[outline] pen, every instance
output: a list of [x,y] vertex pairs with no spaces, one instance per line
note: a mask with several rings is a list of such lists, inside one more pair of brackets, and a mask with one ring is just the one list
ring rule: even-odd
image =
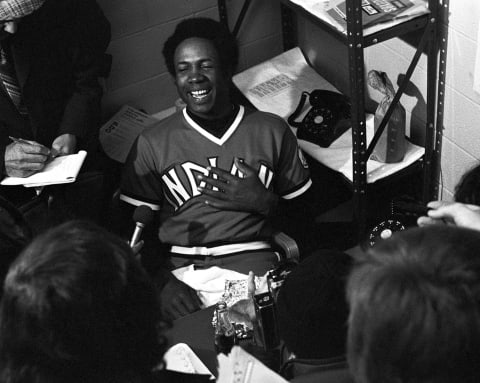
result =
[[15,137],[9,136],[9,139],[13,141],[13,142],[20,143],[28,144],[32,145],[33,144],[29,141],[21,138],[17,138]]

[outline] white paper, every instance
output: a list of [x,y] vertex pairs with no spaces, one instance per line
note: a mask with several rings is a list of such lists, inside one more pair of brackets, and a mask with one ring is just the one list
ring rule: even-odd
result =
[[210,375],[213,381],[214,377],[210,371],[187,344],[183,343],[178,343],[168,349],[164,356],[164,362],[165,360],[167,370],[191,374],[195,374]]
[[143,129],[152,125],[160,120],[128,105],[124,105],[113,117],[100,128],[99,139],[105,153],[111,158],[121,163],[125,163],[128,154],[135,140]]
[[[263,111],[274,113],[286,119],[291,115],[297,106],[303,91],[311,91],[315,89],[324,89],[338,92],[338,90],[329,83],[308,65],[300,49],[297,47],[234,76],[234,81],[239,89],[255,107]],[[328,167],[341,173],[351,181],[353,180],[352,153],[352,138],[351,129],[349,129],[326,149],[307,141],[298,140],[300,148],[316,160]],[[424,148],[408,143],[404,160],[398,163],[387,164],[372,160],[367,161],[367,182],[372,183],[396,172],[408,166],[423,156]],[[373,137],[374,126],[373,115],[366,116],[367,145]],[[280,76],[293,80],[278,84]],[[308,110],[308,101],[304,109]],[[296,119],[301,120],[302,116]]]
[[216,381],[218,383],[255,383],[259,382],[278,383],[288,383],[285,379],[275,372],[267,367],[257,359],[240,347],[235,345],[228,356],[221,353],[217,356],[218,364],[218,377]]
[[300,48],[296,47],[272,59],[248,69],[234,76],[233,80],[235,84],[248,100],[260,110],[274,113],[286,119],[295,109],[298,104],[301,95],[303,91],[311,91],[315,89],[326,89],[338,92],[336,88],[318,74],[307,63]]
[[[196,290],[198,295],[205,307],[213,305],[222,299],[225,293],[226,283],[228,281],[248,280],[248,275],[231,270],[222,268],[215,266],[205,269],[200,269],[196,270],[192,264],[172,271],[173,275],[178,279]],[[256,292],[266,287],[266,276],[255,276]],[[227,304],[230,306],[237,300],[248,298],[246,296],[232,296]]]
[[74,182],[82,166],[87,154],[87,151],[80,151],[76,154],[66,155],[57,157],[47,164],[43,170],[28,177],[5,177],[0,183],[2,185],[23,185],[26,187],[35,187],[48,185]]
[[[310,142],[299,140],[299,146],[308,154],[318,161],[332,169],[340,172],[353,183],[353,168],[351,146],[352,139],[351,134],[351,129],[349,129],[328,148],[322,148]],[[422,157],[425,152],[424,148],[413,144],[407,141],[406,146],[406,152],[403,161],[395,163],[384,163],[369,159],[367,163],[367,183],[373,183],[398,171],[410,165]],[[374,137],[374,115],[367,115],[366,122],[367,146]]]

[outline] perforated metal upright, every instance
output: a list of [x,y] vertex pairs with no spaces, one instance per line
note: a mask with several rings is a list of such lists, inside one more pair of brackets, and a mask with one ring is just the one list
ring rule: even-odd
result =
[[354,217],[357,222],[358,232],[363,234],[366,230],[367,205],[366,148],[365,107],[364,104],[364,76],[363,29],[361,21],[362,19],[361,0],[354,0],[349,3],[347,1],[347,37],[351,100],[352,146],[353,174],[353,191]]
[[[346,0],[347,31],[346,35],[317,18],[298,5],[288,0],[280,0],[281,7],[284,50],[289,49],[295,45],[293,13],[299,13],[315,23],[324,30],[334,35],[348,47],[350,94],[352,107],[351,111],[352,133],[353,181],[352,185],[354,213],[359,239],[367,230],[368,203],[367,162],[389,119],[405,90],[423,52],[427,54],[427,101],[425,136],[425,155],[423,159],[423,181],[422,200],[426,202],[437,197],[443,124],[443,107],[446,68],[447,26],[449,0],[428,0],[430,13],[363,37],[361,0]],[[365,112],[365,80],[364,49],[392,38],[400,36],[413,31],[417,31],[422,33],[414,55],[392,102],[371,142],[367,147]],[[237,33],[252,0],[246,0],[233,30]],[[219,17],[228,27],[227,10],[225,0],[218,0]]]

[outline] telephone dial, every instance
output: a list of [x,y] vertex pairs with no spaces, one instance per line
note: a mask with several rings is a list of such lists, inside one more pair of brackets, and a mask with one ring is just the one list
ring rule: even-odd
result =
[[[336,92],[325,90],[315,90],[310,93],[306,92],[302,92],[300,101],[296,109],[288,118],[288,123],[293,127],[298,128],[297,134],[297,138],[312,142],[322,147],[328,147],[347,130],[352,126],[350,120],[351,114],[350,109],[351,105],[349,99],[345,96]],[[307,98],[308,95],[311,107],[301,122],[296,121],[303,109]]]
[[366,241],[363,245],[364,248],[371,247],[381,241],[389,238],[396,232],[405,230],[409,227],[416,226],[416,222],[419,217],[427,214],[429,208],[422,203],[408,196],[402,196],[392,199],[390,207],[391,207],[391,212],[389,217],[376,225],[368,232]]

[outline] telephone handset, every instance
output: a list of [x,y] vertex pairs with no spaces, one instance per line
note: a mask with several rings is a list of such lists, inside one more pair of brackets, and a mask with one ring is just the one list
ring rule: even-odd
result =
[[[326,90],[315,90],[310,93],[303,91],[299,104],[294,112],[288,117],[288,123],[292,126],[298,128],[297,134],[297,138],[312,142],[322,147],[328,147],[347,130],[351,127],[350,119],[351,115],[350,108],[351,104],[347,97],[339,93]],[[307,113],[301,122],[295,121],[302,111],[308,95],[311,108]]]

